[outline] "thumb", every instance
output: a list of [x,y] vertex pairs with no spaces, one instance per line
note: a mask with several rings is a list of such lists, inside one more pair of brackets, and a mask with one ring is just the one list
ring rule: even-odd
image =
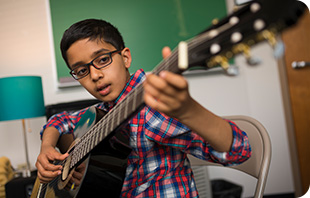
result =
[[67,158],[69,154],[68,153],[62,154],[55,150],[52,155],[52,158],[54,158],[49,160],[60,160],[61,161]]
[[61,154],[58,156],[58,160],[62,160],[61,161],[66,159],[69,155],[68,153],[64,153],[66,154]]

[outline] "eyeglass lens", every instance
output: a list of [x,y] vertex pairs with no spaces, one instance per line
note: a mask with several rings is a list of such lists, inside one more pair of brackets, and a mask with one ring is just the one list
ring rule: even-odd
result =
[[108,66],[112,61],[112,56],[111,58],[113,52],[109,52],[111,53],[101,55],[93,60],[93,61],[88,64],[83,65],[79,66],[73,70],[71,72],[72,76],[76,79],[78,79],[82,78],[86,76],[90,73],[90,66],[94,66],[98,69]]

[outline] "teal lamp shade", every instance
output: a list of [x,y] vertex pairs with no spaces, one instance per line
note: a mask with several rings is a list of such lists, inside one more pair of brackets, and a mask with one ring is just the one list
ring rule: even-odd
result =
[[31,118],[43,116],[45,115],[45,110],[42,83],[41,77],[37,76],[18,76],[14,77],[8,77],[0,78],[0,121],[4,121]]

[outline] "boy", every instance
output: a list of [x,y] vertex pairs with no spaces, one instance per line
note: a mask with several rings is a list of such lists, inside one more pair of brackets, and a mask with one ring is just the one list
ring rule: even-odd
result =
[[[93,19],[88,19],[74,24],[64,33],[61,43],[61,49],[63,57],[73,76],[84,88],[96,98],[104,102],[96,106],[107,111],[120,101],[139,83],[144,83],[144,99],[146,106],[128,122],[131,152],[128,158],[128,165],[120,197],[198,197],[191,169],[186,156],[188,152],[201,159],[208,160],[226,165],[241,163],[250,157],[251,151],[247,136],[232,122],[218,117],[197,103],[189,94],[187,81],[182,76],[165,71],[161,72],[159,76],[151,74],[146,77],[143,71],[139,70],[130,77],[128,69],[131,64],[132,59],[129,48],[125,47],[122,37],[116,28],[106,21]],[[61,173],[62,166],[49,163],[55,160],[64,160],[68,155],[59,153],[54,149],[61,133],[72,133],[75,126],[85,109],[73,114],[61,113],[51,118],[42,130],[42,141],[41,150],[36,163],[38,171],[38,177],[42,183],[48,182]],[[168,57],[171,53],[169,48],[163,48],[163,58]],[[77,179],[82,175],[76,175]]]

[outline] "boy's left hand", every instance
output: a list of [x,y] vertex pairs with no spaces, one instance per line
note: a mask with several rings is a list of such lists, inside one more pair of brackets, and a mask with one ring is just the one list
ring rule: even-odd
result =
[[[144,88],[145,92],[144,96],[144,100],[146,104],[160,112],[167,114],[168,116],[176,118],[180,120],[184,116],[185,116],[188,110],[193,102],[193,100],[190,95],[188,89],[188,85],[187,81],[183,76],[166,71],[162,71],[158,76],[153,74],[149,74],[144,82]],[[169,56],[171,52],[169,48],[163,48],[163,57],[165,58]]]
[[[231,148],[233,138],[232,129],[228,122],[206,109],[191,97],[189,93],[187,80],[183,76],[166,71],[162,71],[159,76],[151,74],[147,76],[146,80],[144,82],[144,100],[147,105],[169,116],[177,119],[182,123],[187,126],[193,131],[194,131],[209,143],[216,150],[220,152],[228,152]],[[171,54],[170,48],[163,48],[163,57],[166,58]]]

